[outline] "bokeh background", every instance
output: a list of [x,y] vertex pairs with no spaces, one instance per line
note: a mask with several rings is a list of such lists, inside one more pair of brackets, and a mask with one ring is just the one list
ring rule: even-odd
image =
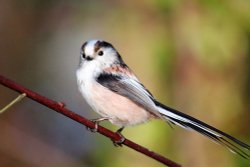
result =
[[[0,0],[0,73],[33,90],[52,99],[66,103],[67,107],[88,118],[94,118],[98,117],[83,100],[77,88],[75,73],[78,64],[80,48],[83,42],[89,39],[104,39],[112,43],[144,84],[159,100],[168,105],[202,120],[236,137],[249,144],[250,140],[250,8],[250,1],[244,0],[229,0],[225,1],[205,0],[172,0],[118,1],[112,0],[100,1],[75,0],[71,1],[55,0]],[[35,102],[26,98],[6,112],[0,115],[0,166],[17,167],[50,167],[54,166],[69,167],[87,167],[100,166],[115,167],[142,166],[147,167],[163,165],[147,157],[125,147],[115,148],[110,140],[98,134],[93,134],[77,123]],[[150,123],[125,129],[124,135],[130,139],[175,161],[187,167],[249,167],[250,162],[232,153],[198,134],[184,130],[178,127],[170,128],[164,121],[151,121]],[[0,85],[0,108],[2,108],[19,94]],[[102,124],[114,131],[118,128],[107,123]]]

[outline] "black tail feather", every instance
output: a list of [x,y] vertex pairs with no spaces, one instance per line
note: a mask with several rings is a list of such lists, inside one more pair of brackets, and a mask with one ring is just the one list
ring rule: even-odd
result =
[[218,143],[224,146],[230,150],[231,151],[247,159],[250,158],[250,156],[245,152],[241,149],[244,149],[248,151],[250,150],[250,146],[231,136],[207,124],[199,120],[181,112],[166,106],[156,101],[155,100],[155,104],[163,110],[160,110],[161,114],[169,120],[185,128],[194,130]]

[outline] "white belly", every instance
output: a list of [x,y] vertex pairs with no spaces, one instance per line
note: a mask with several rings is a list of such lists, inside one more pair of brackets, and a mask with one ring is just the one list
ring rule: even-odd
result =
[[84,97],[91,107],[103,117],[109,117],[110,122],[116,125],[121,126],[126,126],[139,124],[147,121],[151,116],[151,114],[127,98],[124,97],[109,90],[101,85],[97,83],[90,85],[81,85],[81,86],[80,90]]

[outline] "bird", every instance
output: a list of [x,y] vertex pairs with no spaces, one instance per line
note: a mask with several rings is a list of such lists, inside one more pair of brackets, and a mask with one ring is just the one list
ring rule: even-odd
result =
[[[98,113],[101,117],[92,121],[95,123],[95,130],[97,130],[99,122],[106,120],[119,127],[117,133],[121,135],[122,130],[126,127],[145,123],[153,119],[160,119],[165,121],[170,124],[178,125],[184,129],[193,130],[228,148],[232,152],[237,154],[247,159],[250,157],[248,153],[250,149],[249,145],[212,126],[184,113],[163,104],[156,99],[145,87],[139,80],[132,70],[126,65],[119,53],[112,44],[103,40],[95,39],[84,42],[80,50],[80,59],[76,74],[78,88],[83,97],[93,110]],[[117,142],[117,144],[121,145],[124,140],[124,138]]]

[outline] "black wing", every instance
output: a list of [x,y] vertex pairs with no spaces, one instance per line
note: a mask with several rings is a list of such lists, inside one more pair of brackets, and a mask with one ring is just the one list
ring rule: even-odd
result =
[[148,111],[153,113],[153,114],[157,116],[162,117],[157,108],[153,100],[154,100],[153,96],[152,95],[143,85],[139,83],[139,81],[134,78],[130,78],[125,76],[121,76],[116,74],[106,73],[104,73],[100,75],[96,79],[98,83],[112,91],[129,99],[138,105],[144,108]]

